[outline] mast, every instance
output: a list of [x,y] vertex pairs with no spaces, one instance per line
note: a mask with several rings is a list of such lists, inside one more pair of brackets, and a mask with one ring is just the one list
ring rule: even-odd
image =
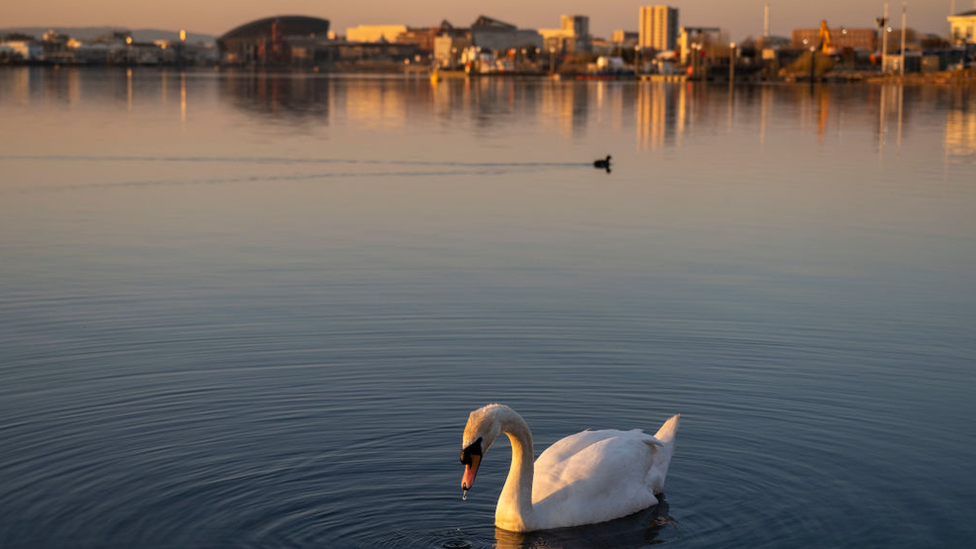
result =
[[887,63],[886,65],[887,49],[888,23],[889,21],[889,3],[885,2],[884,6],[882,32],[882,72],[883,74],[887,72]]
[[770,6],[767,2],[764,9],[764,28],[763,35],[764,39],[769,39],[770,13]]
[[901,41],[900,75],[903,77],[905,73],[905,58],[906,36],[907,10],[907,1],[903,1],[902,18]]

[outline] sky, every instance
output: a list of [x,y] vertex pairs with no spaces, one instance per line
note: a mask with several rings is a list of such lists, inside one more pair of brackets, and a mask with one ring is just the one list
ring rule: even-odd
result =
[[[140,0],[36,0],[32,2],[3,1],[0,10],[0,28],[28,26],[116,26],[130,28],[185,29],[189,31],[219,35],[242,23],[273,15],[309,15],[330,19],[333,29],[342,34],[347,27],[363,24],[404,24],[410,26],[434,26],[444,18],[459,26],[466,26],[482,14],[527,28],[558,28],[560,15],[573,13],[589,15],[592,34],[608,38],[614,29],[637,30],[638,7],[655,3],[630,0],[494,0],[481,3],[446,0],[361,0],[357,2],[329,2],[317,0],[167,0],[163,3]],[[673,0],[667,4],[679,9],[679,24],[683,26],[717,26],[727,30],[732,39],[762,35],[764,3],[771,4],[771,34],[788,36],[793,28],[816,28],[823,19],[832,27],[860,28],[873,26],[874,18],[881,15],[884,3],[879,0]],[[923,32],[948,33],[947,17],[954,2],[957,12],[975,8],[976,2],[969,0],[910,0],[908,4],[909,26]],[[891,2],[892,19],[897,27],[900,23],[902,2]]]

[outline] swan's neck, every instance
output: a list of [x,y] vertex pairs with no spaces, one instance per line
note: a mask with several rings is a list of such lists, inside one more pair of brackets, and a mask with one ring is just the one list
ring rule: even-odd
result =
[[534,521],[532,501],[532,493],[534,470],[534,457],[532,436],[527,423],[515,412],[510,415],[506,413],[501,422],[502,431],[510,438],[512,450],[512,459],[509,473],[499,498],[496,509],[495,524],[501,528],[513,531],[525,531]]

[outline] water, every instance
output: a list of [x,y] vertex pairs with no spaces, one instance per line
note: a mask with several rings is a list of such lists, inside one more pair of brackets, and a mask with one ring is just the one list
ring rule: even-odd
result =
[[[334,78],[26,68],[0,72],[0,547],[74,547],[645,547],[961,547],[975,539],[976,400],[976,91],[945,88],[803,87],[726,88],[688,85],[490,80],[431,83],[423,79]],[[520,536],[493,529],[493,507],[509,464],[507,441],[487,453],[475,489],[462,502],[458,453],[468,411],[494,400],[514,406],[532,426],[537,450],[582,428],[644,428],[652,432],[674,412],[684,418],[662,505],[637,515],[597,526]],[[591,165],[612,153],[611,175]]]

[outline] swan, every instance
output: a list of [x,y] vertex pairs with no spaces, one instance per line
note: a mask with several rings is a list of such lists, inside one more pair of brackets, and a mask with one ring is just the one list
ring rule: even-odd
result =
[[608,171],[610,170],[611,156],[607,154],[606,159],[599,159],[595,160],[593,164],[595,168],[605,169]]
[[564,438],[551,445],[533,462],[533,444],[531,432],[525,420],[514,410],[502,404],[489,404],[470,413],[463,435],[461,461],[465,466],[461,485],[465,494],[472,488],[481,460],[499,434],[504,433],[511,440],[512,460],[508,476],[498,500],[495,515],[495,526],[507,531],[526,532],[598,523],[629,515],[658,503],[656,495],[662,492],[674,445],[680,414],[669,418],[653,437],[640,430],[587,430]]

